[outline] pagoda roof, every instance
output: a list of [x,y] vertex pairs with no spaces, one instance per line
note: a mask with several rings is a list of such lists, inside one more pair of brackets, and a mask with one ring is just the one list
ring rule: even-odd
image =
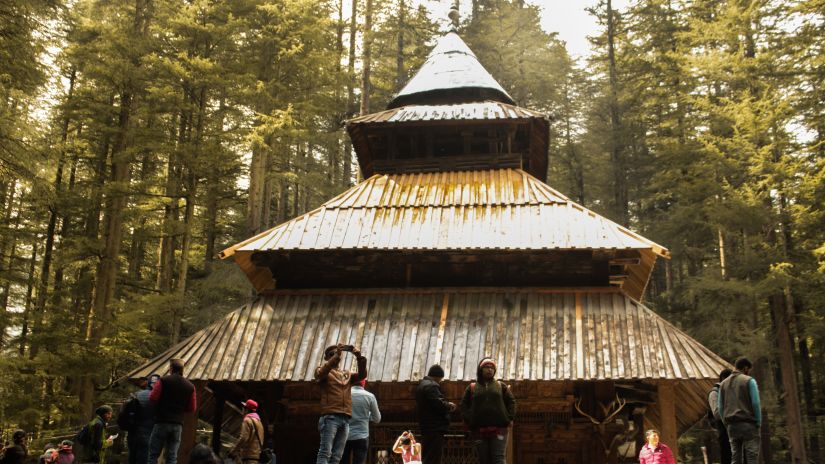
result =
[[706,408],[706,394],[727,362],[640,303],[613,288],[589,289],[439,288],[435,289],[347,289],[300,291],[279,291],[261,296],[184,340],[129,374],[131,379],[162,371],[170,359],[181,358],[187,367],[187,379],[198,381],[258,381],[311,382],[324,347],[339,342],[356,345],[368,359],[369,378],[376,382],[418,382],[432,363],[445,367],[445,380],[467,382],[475,379],[477,362],[487,354],[497,360],[499,376],[506,381],[627,381],[674,382],[679,400],[676,405],[680,428],[686,429],[702,417]]
[[483,171],[463,171],[405,174],[375,175],[305,214],[286,222],[223,251],[221,257],[233,256],[259,291],[270,288],[272,277],[268,269],[252,263],[252,254],[261,252],[280,253],[295,251],[378,250],[455,251],[488,250],[637,250],[641,257],[640,263],[632,266],[623,287],[634,298],[641,299],[657,256],[669,257],[668,249],[587,209],[520,169],[496,169]]
[[454,30],[441,37],[423,65],[414,76],[388,104],[388,109],[414,104],[477,102],[491,100],[514,105],[514,100],[481,64],[475,55]]

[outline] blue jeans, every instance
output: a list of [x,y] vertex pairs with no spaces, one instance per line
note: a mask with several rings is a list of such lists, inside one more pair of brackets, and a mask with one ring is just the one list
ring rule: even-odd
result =
[[506,460],[505,456],[508,432],[505,430],[502,434],[492,437],[477,438],[474,443],[478,456],[478,460],[479,464],[505,464]]
[[157,464],[161,451],[165,449],[165,460],[166,464],[176,464],[178,455],[178,450],[181,442],[182,424],[162,423],[156,423],[153,427],[149,442],[149,451],[147,464]]
[[759,455],[760,441],[759,429],[754,423],[747,422],[728,423],[727,430],[731,448],[732,459],[731,460],[733,464],[757,464]]
[[349,417],[337,414],[327,414],[321,416],[318,423],[318,428],[320,435],[320,444],[316,464],[339,464],[342,458],[349,432]]
[[152,430],[151,428],[141,428],[137,427],[132,431],[128,432],[127,436],[128,454],[129,452],[128,461],[129,464],[146,464],[148,459],[149,442]]

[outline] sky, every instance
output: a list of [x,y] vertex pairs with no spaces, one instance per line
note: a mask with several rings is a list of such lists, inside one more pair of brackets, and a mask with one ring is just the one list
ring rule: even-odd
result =
[[[587,39],[587,35],[596,35],[599,27],[595,20],[585,9],[596,4],[598,0],[527,0],[531,4],[538,5],[542,11],[542,27],[547,32],[558,32],[560,39],[566,42],[568,51],[573,57],[584,57],[590,54],[590,45]],[[431,10],[435,19],[445,18],[450,7],[454,2],[450,0],[425,0],[424,2]],[[629,0],[613,0],[613,8],[618,10],[622,9],[628,4]],[[460,9],[462,14],[470,11],[471,0],[462,0]],[[447,23],[446,19],[442,22]]]

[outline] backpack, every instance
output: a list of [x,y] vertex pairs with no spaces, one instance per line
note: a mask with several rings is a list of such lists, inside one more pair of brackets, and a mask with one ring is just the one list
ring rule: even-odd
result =
[[121,431],[130,431],[137,426],[140,410],[140,403],[135,395],[131,395],[129,399],[124,403],[121,406],[116,422]]
[[[718,429],[724,426],[721,421],[716,419],[711,408],[709,404],[707,405],[705,419],[708,424],[712,427]],[[715,391],[719,394],[719,386],[715,385],[708,393],[707,397],[709,398],[711,392]]]
[[82,427],[74,437],[73,442],[82,445],[87,446],[91,444],[91,432],[90,428],[91,422],[89,422]]

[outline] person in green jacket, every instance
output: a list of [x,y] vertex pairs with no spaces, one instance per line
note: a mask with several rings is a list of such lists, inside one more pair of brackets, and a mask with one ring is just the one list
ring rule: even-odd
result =
[[107,423],[111,420],[113,413],[112,407],[108,405],[102,405],[95,410],[95,417],[89,422],[89,434],[90,440],[89,445],[84,447],[85,449],[84,463],[105,464],[106,449],[112,445],[113,441],[113,437],[107,437]]
[[486,357],[479,362],[477,370],[477,380],[466,387],[461,404],[461,412],[465,422],[469,428],[478,454],[479,464],[504,464],[508,430],[515,417],[516,411],[516,401],[509,387],[495,378],[497,367],[493,359]]

